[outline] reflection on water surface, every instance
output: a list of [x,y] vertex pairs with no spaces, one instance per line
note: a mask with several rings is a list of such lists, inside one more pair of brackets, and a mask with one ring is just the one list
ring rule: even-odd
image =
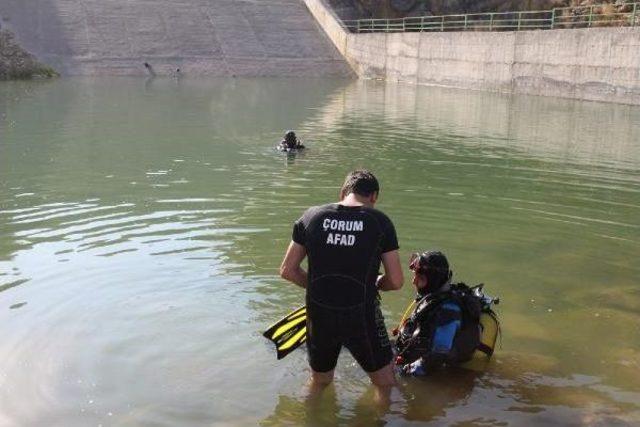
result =
[[[245,79],[145,82],[125,78],[101,80],[65,79],[54,82],[0,84],[0,288],[0,425],[239,425],[415,423],[630,425],[640,423],[640,268],[636,260],[640,251],[640,110],[633,107],[350,81]],[[367,379],[346,353],[340,360],[338,383],[318,402],[305,402],[300,389],[308,374],[303,351],[279,362],[259,331],[302,301],[302,292],[277,278],[277,267],[290,237],[292,223],[308,205],[334,200],[345,172],[360,165],[373,169],[382,181],[381,208],[396,221],[403,258],[419,249],[440,248],[448,254],[458,280],[483,283],[502,299],[503,345],[485,373],[461,371],[407,383],[384,414],[373,409]],[[272,150],[284,129],[295,128],[311,149],[294,157]],[[397,321],[412,294],[409,286],[383,299],[388,326]]]

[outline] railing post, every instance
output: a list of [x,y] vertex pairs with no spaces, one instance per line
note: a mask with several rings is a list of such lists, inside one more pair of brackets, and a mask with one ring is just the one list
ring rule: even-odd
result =
[[594,6],[590,6],[589,9],[588,23],[588,27],[591,27],[592,25],[593,7]]
[[550,29],[554,29],[555,25],[556,9],[557,8],[553,8],[552,11],[550,27]]
[[386,21],[386,32],[389,32],[390,28],[390,21],[388,18]]
[[517,30],[520,31],[521,27],[521,22],[522,12],[518,12],[518,19],[517,26]]
[[493,29],[494,13],[490,13],[490,20],[489,31],[492,31]]
[[360,33],[360,21],[359,19],[355,22],[357,22],[357,33]]
[[403,18],[402,23],[403,32],[406,32],[406,18]]
[[637,7],[638,3],[634,3],[633,5],[632,18],[632,26],[635,26],[636,19],[636,15]]
[[444,30],[444,16],[445,15],[441,16],[441,32],[445,31]]
[[466,13],[464,16],[464,30],[466,31],[468,28],[468,16]]

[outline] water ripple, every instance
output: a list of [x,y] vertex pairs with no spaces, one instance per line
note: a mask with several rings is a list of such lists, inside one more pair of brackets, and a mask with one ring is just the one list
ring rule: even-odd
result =
[[[170,82],[102,79],[64,79],[48,84],[33,82],[0,86],[17,96],[0,97],[0,114],[10,98],[11,132],[0,131],[0,182],[0,425],[40,426],[63,420],[69,425],[185,425],[304,424],[307,411],[290,396],[305,382],[308,370],[302,351],[279,363],[259,332],[305,299],[302,290],[279,279],[277,270],[291,237],[292,225],[308,206],[335,201],[347,170],[370,167],[381,180],[379,207],[392,218],[397,229],[403,265],[412,251],[437,248],[447,252],[457,280],[486,283],[491,293],[501,296],[503,345],[485,371],[408,382],[383,421],[392,424],[632,424],[640,419],[638,358],[638,247],[640,243],[640,110],[622,106],[364,82],[347,83],[321,80],[237,79]],[[369,415],[368,380],[345,352],[339,360],[339,399],[319,415],[343,424],[374,425],[382,421]],[[409,284],[401,292],[385,293],[383,304],[388,325],[395,323],[414,294]],[[286,128],[294,128],[310,149],[287,156],[273,149]]]

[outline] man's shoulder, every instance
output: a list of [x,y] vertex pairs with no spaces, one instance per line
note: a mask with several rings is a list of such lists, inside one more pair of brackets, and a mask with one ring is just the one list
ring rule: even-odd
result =
[[336,205],[332,203],[328,203],[328,204],[313,206],[310,207],[303,213],[302,218],[308,220],[314,217],[324,213],[328,211],[336,211]]
[[363,207],[363,210],[371,215],[386,229],[389,224],[393,225],[393,223],[389,216],[387,215],[382,211],[378,209],[371,207]]
[[387,214],[386,214],[382,211],[379,209],[371,207],[369,207],[365,209],[367,209],[371,211],[373,213],[388,220],[390,220],[390,219]]
[[[327,204],[312,206],[307,209],[300,218],[306,222],[310,221],[313,219],[328,213],[347,215],[352,215],[354,211],[349,211],[345,210],[341,211],[338,203],[327,203]],[[378,224],[384,229],[387,229],[389,225],[393,225],[392,221],[385,213],[380,210],[375,208],[362,206],[359,211],[366,214],[375,219]]]

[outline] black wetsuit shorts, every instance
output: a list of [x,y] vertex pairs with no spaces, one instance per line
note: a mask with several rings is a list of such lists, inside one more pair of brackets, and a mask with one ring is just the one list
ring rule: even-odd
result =
[[317,372],[326,372],[335,368],[341,348],[346,347],[353,357],[366,372],[374,372],[384,367],[390,363],[393,355],[383,316],[379,304],[376,300],[374,303],[346,309],[334,309],[323,307],[312,303],[307,306],[308,321],[307,326],[307,344],[309,363],[312,369]]

